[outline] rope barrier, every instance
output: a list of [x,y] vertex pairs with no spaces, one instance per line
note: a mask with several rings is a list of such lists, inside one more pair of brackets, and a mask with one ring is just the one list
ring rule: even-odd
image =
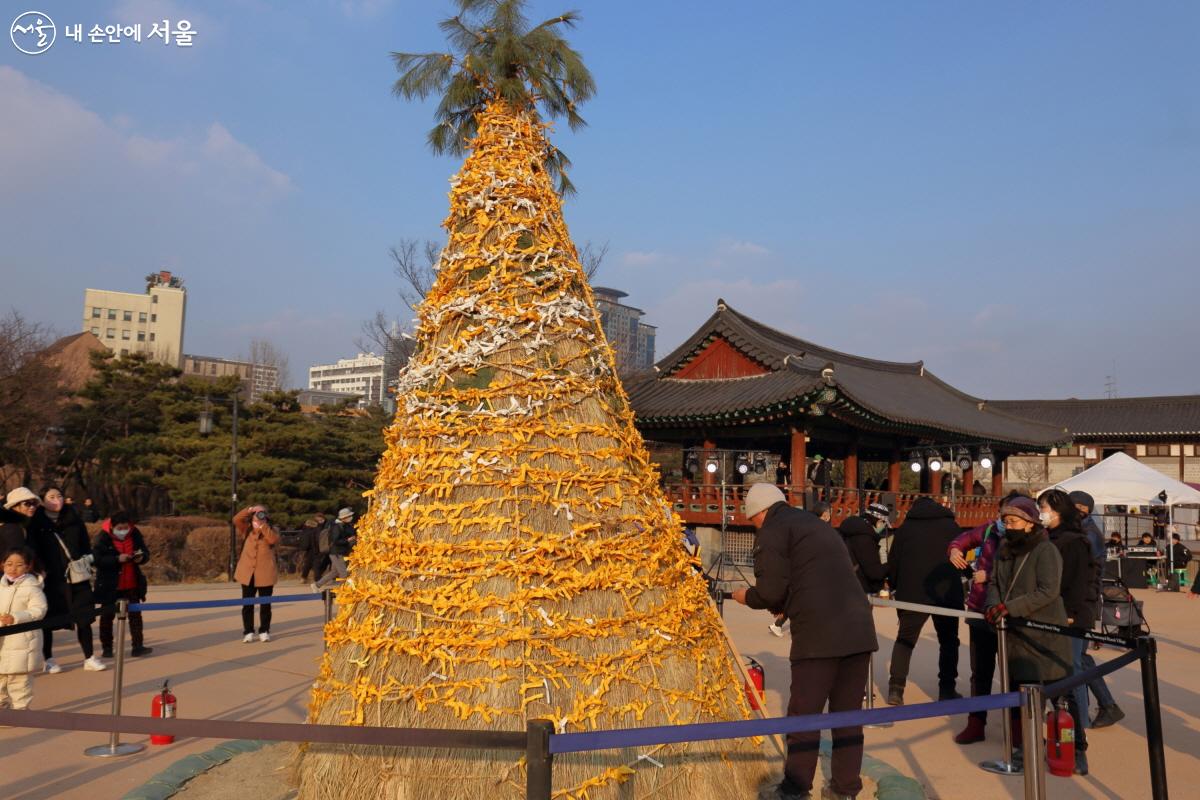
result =
[[[128,608],[129,612],[156,611],[170,611],[209,608],[246,606],[305,601],[320,600],[324,597],[323,593],[304,593],[247,598],[234,598],[218,600],[145,603],[131,603]],[[65,628],[72,624],[85,623],[89,624],[97,617],[107,612],[115,613],[116,609],[115,605],[106,605],[79,613],[64,614],[9,626],[0,627],[0,636],[35,630],[48,630]]]
[[186,610],[191,609],[260,605],[291,602],[318,600],[323,598],[323,593],[305,593],[299,594],[278,595],[248,598],[235,598],[218,600],[142,603],[134,603],[129,606],[129,612]]
[[1019,692],[1006,693],[903,706],[751,720],[557,734],[552,737],[550,745],[553,754],[698,741],[817,731],[837,728],[862,726],[870,723],[903,721],[1014,707],[1020,704]]
[[460,749],[488,749],[525,750],[527,739],[525,732],[374,727],[344,725],[311,725],[303,723],[281,723],[126,716],[70,712],[0,709],[0,725],[58,730],[174,735],[181,737],[229,739],[259,739],[269,741],[404,747],[440,747]]
[[892,608],[936,615],[957,617],[963,619],[985,619],[983,614],[958,608],[951,608],[886,599],[871,595],[867,595],[872,606]]
[[1136,650],[1124,654],[1096,667],[1049,684],[1044,687],[1044,694],[1048,697],[1057,697],[1067,693],[1080,686],[1090,682],[1098,677],[1102,677],[1135,661],[1139,660],[1140,655]]

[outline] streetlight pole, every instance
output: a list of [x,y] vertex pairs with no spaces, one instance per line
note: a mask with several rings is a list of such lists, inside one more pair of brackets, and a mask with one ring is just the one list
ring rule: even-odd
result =
[[238,428],[238,399],[239,391],[235,387],[232,406],[233,410],[231,448],[231,483],[232,487],[231,498],[230,527],[229,576],[232,581],[236,565],[237,554],[236,549],[236,529],[233,519],[238,510],[238,446],[237,442]]

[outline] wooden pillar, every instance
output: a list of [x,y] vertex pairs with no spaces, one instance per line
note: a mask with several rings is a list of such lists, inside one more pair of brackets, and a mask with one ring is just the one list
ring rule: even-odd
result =
[[847,448],[844,463],[844,474],[843,487],[853,489],[859,488],[859,469],[858,448],[856,443],[851,443]]
[[790,453],[791,484],[794,488],[795,498],[789,498],[793,505],[802,500],[805,491],[807,464],[806,435],[805,430],[792,426],[791,430]]
[[935,495],[940,494],[942,490],[942,481],[944,470],[934,471],[927,469],[926,470],[929,474],[929,493]]
[[992,471],[992,480],[991,495],[1000,497],[1003,493],[1003,474],[1006,462],[1006,457],[996,453],[994,457]]
[[974,471],[973,466],[963,471],[962,478],[962,486],[961,495],[973,495],[974,481]]
[[902,466],[904,462],[902,460],[902,451],[895,448],[892,452],[888,472],[888,483],[887,490],[894,493],[900,491]]

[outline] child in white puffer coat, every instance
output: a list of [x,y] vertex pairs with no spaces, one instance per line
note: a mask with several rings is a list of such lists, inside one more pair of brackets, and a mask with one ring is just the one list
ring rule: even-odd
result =
[[[29,547],[12,548],[5,554],[3,563],[4,577],[0,579],[0,627],[42,620],[47,612],[47,602],[43,592],[41,578],[32,572],[35,557]],[[32,673],[41,671],[44,664],[42,652],[42,631],[37,629],[0,636],[0,707],[10,706],[14,709],[27,709],[32,698]]]

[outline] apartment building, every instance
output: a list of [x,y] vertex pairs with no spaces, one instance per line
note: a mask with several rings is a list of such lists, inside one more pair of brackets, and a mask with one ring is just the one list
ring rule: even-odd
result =
[[138,293],[89,288],[85,290],[82,319],[82,331],[92,333],[110,350],[118,355],[144,353],[153,360],[176,367],[182,367],[187,295],[183,279],[166,270],[147,275],[145,292]]

